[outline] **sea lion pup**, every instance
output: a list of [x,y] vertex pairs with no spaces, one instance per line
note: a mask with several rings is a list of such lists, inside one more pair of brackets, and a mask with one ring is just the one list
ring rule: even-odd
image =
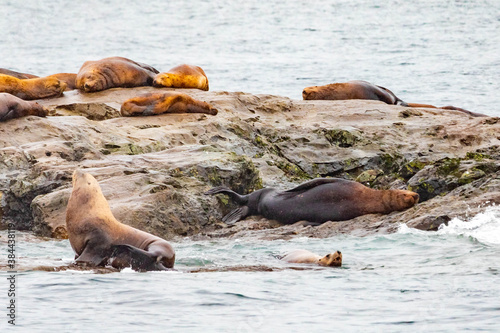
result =
[[55,78],[47,77],[43,78],[21,79],[8,75],[0,74],[0,92],[6,92],[25,100],[29,100],[56,97],[60,96],[66,88],[66,84]]
[[201,67],[184,64],[175,67],[164,73],[157,74],[153,82],[153,86],[158,87],[181,88],[192,88],[199,89],[207,91],[209,90],[209,84],[208,79],[205,73]]
[[83,64],[78,73],[76,79],[76,85],[77,89],[87,92],[95,92],[118,87],[129,88],[134,87],[151,85],[158,71],[154,68],[146,64],[139,63],[123,57],[110,57],[95,61],[87,61]]
[[336,178],[318,178],[302,184],[290,190],[284,191],[278,191],[273,188],[266,188],[258,190],[247,195],[240,195],[235,192],[224,187],[216,187],[204,193],[212,195],[219,193],[225,194],[242,206],[235,209],[223,217],[222,221],[228,224],[232,224],[250,215],[260,215],[268,219],[272,219],[285,224],[292,224],[299,221],[307,221],[313,225],[318,225],[328,221],[339,221],[348,220],[362,215],[376,213],[387,214],[391,212],[404,210],[413,206],[418,202],[419,196],[416,192],[401,190],[377,190],[369,188],[357,182]]
[[11,119],[18,118],[26,116],[31,115],[42,117],[48,116],[48,110],[43,107],[36,102],[26,101],[7,93],[0,93],[0,122],[5,121]]
[[10,75],[19,79],[23,79],[38,78],[38,76],[30,74],[13,71],[8,69],[0,68],[0,74]]
[[280,259],[289,263],[306,263],[317,264],[321,266],[340,267],[342,264],[342,253],[339,251],[322,256],[316,254],[306,250],[301,249],[299,250],[295,250],[287,253],[282,257]]
[[143,271],[150,270],[165,270],[174,266],[175,256],[174,250],[168,242],[158,237],[121,223],[115,219],[96,179],[91,175],[77,169],[73,174],[72,181],[73,189],[67,205],[66,224],[70,243],[76,254],[76,263],[85,263],[95,266],[110,264],[116,268],[122,268],[130,266],[135,270]]
[[475,117],[487,117],[487,115],[470,111],[460,108],[452,106],[437,107],[429,104],[407,103],[398,98],[393,92],[386,88],[372,84],[368,82],[360,80],[356,80],[343,83],[336,83],[320,86],[305,87],[302,94],[304,100],[346,100],[351,99],[378,100],[393,105],[399,105],[412,107],[433,108],[459,111]]
[[52,77],[57,79],[66,84],[66,91],[72,90],[76,89],[76,80],[77,74],[71,73],[56,73],[58,74],[53,74],[46,77]]
[[208,103],[194,99],[188,95],[178,92],[170,91],[172,92],[154,93],[150,93],[129,99],[122,104],[121,111],[122,116],[143,116],[156,115],[166,113],[201,113],[215,115],[219,112]]

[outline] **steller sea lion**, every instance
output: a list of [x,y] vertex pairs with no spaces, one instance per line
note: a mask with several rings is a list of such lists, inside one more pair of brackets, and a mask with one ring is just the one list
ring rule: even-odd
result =
[[386,88],[372,84],[368,82],[360,80],[355,80],[342,83],[336,83],[320,86],[307,87],[303,89],[302,95],[304,100],[346,100],[351,99],[378,100],[393,105],[399,105],[413,107],[431,108],[453,110],[459,111],[475,117],[487,117],[487,115],[470,111],[460,108],[452,106],[437,107],[432,105],[415,103],[407,103],[398,98],[393,92]]
[[318,225],[328,221],[339,221],[348,220],[362,215],[375,213],[386,214],[395,211],[400,211],[414,206],[418,202],[419,196],[416,192],[404,190],[375,190],[356,182],[337,178],[318,178],[302,184],[290,190],[284,191],[279,191],[273,188],[266,188],[255,191],[247,195],[240,195],[235,192],[224,187],[216,187],[204,193],[212,195],[219,193],[225,194],[242,206],[235,209],[223,217],[222,221],[228,224],[232,224],[248,216],[255,215],[260,215],[268,219],[272,219],[285,224],[290,224],[300,221],[307,221],[313,225]]
[[340,267],[342,264],[342,253],[339,251],[322,256],[316,254],[309,251],[300,249],[301,250],[295,250],[287,253],[279,259],[291,263],[306,263],[317,264],[321,266]]
[[205,73],[201,67],[184,64],[175,67],[164,73],[157,74],[153,82],[153,86],[158,87],[181,88],[194,88],[209,91],[209,84],[208,79]]
[[38,76],[30,74],[24,73],[22,73],[6,69],[2,68],[0,68],[0,74],[8,75],[11,76],[15,77],[19,79],[25,79],[38,78]]
[[171,91],[173,92],[154,93],[150,93],[129,99],[122,104],[121,111],[122,116],[141,116],[156,115],[166,113],[202,113],[215,115],[219,112],[209,104],[205,102],[193,99],[193,98],[183,93]]
[[109,263],[116,268],[122,268],[130,266],[135,270],[145,271],[150,270],[165,270],[174,267],[175,253],[171,245],[163,239],[119,222],[115,219],[96,179],[91,175],[78,169],[74,171],[72,179],[73,189],[67,205],[66,218],[66,224],[70,243],[76,254],[76,263],[87,263],[94,266],[101,266]]
[[151,85],[158,71],[154,68],[146,64],[139,63],[123,57],[110,57],[95,61],[87,61],[83,64],[78,73],[76,79],[76,85],[77,89],[87,92],[95,92],[118,87],[129,88],[134,87]]
[[42,99],[42,98],[57,97],[61,95],[66,88],[66,84],[55,78],[50,77],[26,79],[19,79],[10,75],[0,74],[0,92],[6,92],[25,100]]
[[0,122],[5,121],[11,119],[18,118],[26,116],[31,115],[42,117],[48,116],[48,110],[43,107],[36,102],[26,101],[7,93],[0,93]]

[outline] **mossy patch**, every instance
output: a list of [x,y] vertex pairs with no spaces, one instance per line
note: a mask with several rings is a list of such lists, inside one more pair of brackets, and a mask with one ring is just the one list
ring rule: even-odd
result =
[[361,140],[361,136],[357,133],[348,131],[349,130],[335,129],[330,130],[328,129],[324,129],[323,132],[327,140],[333,145],[345,148],[354,146],[358,142]]
[[457,177],[461,176],[457,174],[455,174],[459,171],[460,163],[460,159],[458,158],[446,158],[442,160],[441,160],[439,165],[436,171],[438,175],[447,176],[449,175]]

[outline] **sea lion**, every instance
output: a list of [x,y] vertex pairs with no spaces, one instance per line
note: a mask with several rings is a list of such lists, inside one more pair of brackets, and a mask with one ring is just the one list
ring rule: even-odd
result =
[[15,77],[19,79],[23,79],[38,78],[38,76],[32,74],[22,73],[6,69],[2,68],[0,68],[0,74],[8,75],[11,76]]
[[146,64],[139,63],[123,57],[110,57],[95,61],[87,61],[83,64],[78,73],[76,79],[76,85],[77,89],[87,92],[95,92],[118,87],[129,88],[134,87],[151,85],[158,71],[154,68]]
[[26,116],[31,115],[42,117],[48,116],[48,110],[43,107],[36,102],[26,101],[7,93],[0,93],[0,122],[5,121],[11,119],[18,118]]
[[74,171],[72,179],[73,189],[67,205],[66,224],[70,243],[76,254],[76,263],[85,263],[95,266],[110,264],[116,268],[122,268],[130,266],[134,269],[142,271],[151,270],[165,270],[174,267],[175,255],[174,249],[168,242],[158,237],[124,224],[115,219],[96,179],[91,175],[78,169]]
[[290,224],[304,220],[313,225],[318,225],[328,221],[339,221],[348,220],[362,215],[376,213],[387,214],[394,211],[400,211],[414,206],[418,202],[419,196],[416,192],[401,190],[377,190],[369,188],[357,182],[336,178],[318,178],[302,184],[290,190],[284,191],[279,191],[273,188],[266,188],[258,190],[247,195],[240,195],[235,192],[224,187],[216,187],[204,193],[211,195],[219,193],[225,194],[242,206],[235,209],[223,217],[222,221],[228,224],[232,224],[248,216],[255,215],[260,215],[268,219],[272,219],[285,224]]
[[0,92],[6,92],[25,100],[29,100],[56,97],[60,96],[66,88],[66,84],[52,77],[25,79],[19,79],[10,75],[0,74]]
[[336,83],[320,86],[307,87],[303,89],[302,95],[304,100],[346,100],[351,99],[378,100],[393,105],[399,105],[413,107],[433,108],[459,111],[475,117],[487,117],[487,115],[470,111],[460,108],[452,106],[437,107],[429,104],[409,103],[403,101],[396,96],[393,92],[386,88],[372,84],[368,82],[360,80],[354,80],[343,83]]
[[56,73],[58,74],[53,74],[46,77],[52,77],[57,79],[66,84],[66,91],[76,89],[76,80],[77,74],[71,73]]
[[317,264],[321,266],[340,267],[342,264],[342,253],[339,251],[322,256],[316,254],[309,251],[300,249],[289,252],[279,259],[291,263],[306,263]]
[[156,115],[166,113],[201,113],[215,115],[219,112],[208,103],[202,101],[196,100],[189,96],[183,93],[170,91],[172,92],[152,93],[146,94],[126,100],[122,105],[121,110],[122,116],[141,116]]
[[157,74],[154,79],[153,86],[158,87],[181,88],[192,88],[199,89],[207,91],[209,90],[209,84],[208,79],[205,73],[201,67],[184,64],[175,67],[164,73]]

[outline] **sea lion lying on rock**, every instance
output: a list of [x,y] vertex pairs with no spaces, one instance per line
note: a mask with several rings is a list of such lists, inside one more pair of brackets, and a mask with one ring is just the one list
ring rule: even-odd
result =
[[201,67],[184,64],[175,67],[164,73],[157,74],[153,82],[153,86],[158,87],[181,88],[192,88],[199,89],[207,91],[209,90],[209,84],[208,79],[205,73]]
[[95,61],[87,61],[83,64],[78,73],[76,79],[76,85],[77,89],[87,92],[95,92],[107,89],[120,87],[127,88],[152,85],[155,75],[159,73],[156,69],[146,64],[139,63],[123,57],[110,57]]
[[122,116],[141,116],[156,115],[166,113],[201,113],[215,115],[219,112],[208,103],[202,101],[196,100],[189,96],[183,93],[171,91],[172,92],[154,93],[150,93],[129,99],[122,104],[121,111]]
[[266,188],[258,190],[247,195],[240,195],[224,187],[216,187],[204,193],[212,195],[220,193],[225,194],[242,206],[223,216],[222,221],[228,224],[232,224],[250,215],[260,215],[268,219],[273,219],[285,224],[292,224],[299,221],[307,221],[311,224],[318,225],[328,221],[341,221],[351,219],[361,215],[379,213],[384,214],[404,210],[413,206],[419,201],[419,195],[415,192],[403,190],[374,190],[354,181],[335,178],[318,178],[302,184],[290,190],[284,191],[279,191],[273,188]]
[[76,254],[76,262],[88,264],[92,266],[99,266],[110,264],[117,269],[131,266],[134,270],[144,271],[155,270],[166,270],[174,267],[175,255],[174,249],[168,242],[158,237],[124,224],[115,219],[96,179],[91,175],[75,169],[72,180],[73,189],[67,205],[66,224],[70,243]]
[[66,88],[66,84],[54,77],[35,78],[27,79],[19,79],[13,76],[2,74],[0,74],[0,92],[5,92],[25,100],[29,100],[56,97],[60,96]]
[[43,107],[36,102],[28,101],[23,100],[17,97],[7,93],[0,93],[0,122],[5,121],[11,119],[18,118],[26,116],[31,115],[42,117],[47,116],[48,110]]
[[56,73],[58,74],[53,74],[46,77],[52,77],[57,79],[65,83],[66,85],[66,91],[76,89],[76,80],[77,74],[71,73]]
[[407,103],[398,98],[393,92],[386,88],[372,84],[368,82],[360,80],[354,80],[343,83],[336,83],[318,86],[307,87],[303,89],[302,95],[304,100],[347,100],[351,99],[374,100],[378,100],[393,105],[399,105],[412,107],[433,108],[459,111],[475,117],[486,117],[487,115],[477,113],[460,108],[452,106],[437,107],[429,104]]
[[11,76],[15,77],[19,79],[24,79],[37,78],[38,76],[30,74],[13,71],[8,69],[0,68],[0,74],[8,75]]
[[317,264],[321,266],[340,267],[342,264],[342,255],[340,251],[328,254],[325,256],[321,256],[306,250],[296,250],[289,252],[279,259],[291,263],[306,263]]

